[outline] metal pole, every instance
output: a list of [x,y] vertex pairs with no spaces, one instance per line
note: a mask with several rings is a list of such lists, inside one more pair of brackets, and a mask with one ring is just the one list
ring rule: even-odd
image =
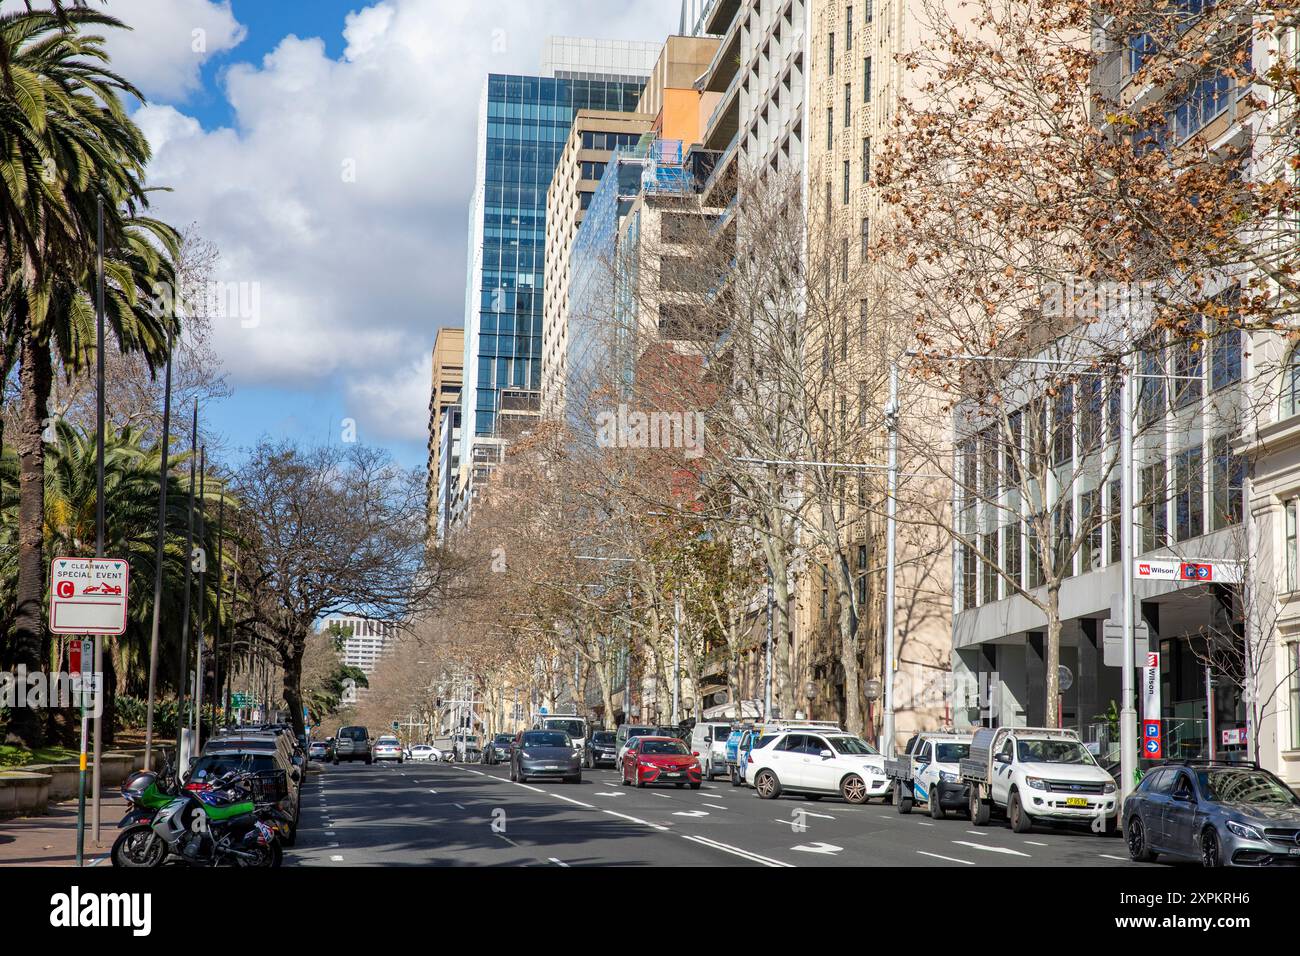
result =
[[773,634],[774,598],[772,572],[770,566],[767,572],[766,633],[764,671],[764,719],[769,719],[772,715],[773,656]]
[[224,488],[219,503],[217,538],[217,555],[216,560],[217,570],[214,645],[213,653],[214,673],[214,706],[211,727],[211,735],[215,735],[218,722],[218,710],[224,711],[227,703],[222,691],[220,648],[221,640],[221,614],[224,571],[222,561],[224,521]]
[[[97,387],[96,415],[97,429],[96,452],[96,558],[105,557],[106,502],[105,497],[105,342],[104,271],[104,218],[103,199],[102,195],[97,198],[97,321],[96,371]],[[101,775],[103,727],[102,714],[105,689],[103,685],[103,657],[105,636],[96,636],[94,640],[95,710],[93,729],[94,739],[94,757],[92,779],[92,815],[93,837],[96,844],[100,842]]]
[[196,753],[201,749],[203,693],[204,677],[204,648],[205,630],[204,615],[206,600],[205,584],[206,574],[206,539],[205,504],[206,450],[205,445],[200,451],[198,514],[197,515],[199,545],[205,552],[205,560],[199,571],[196,646],[195,693],[195,710],[194,721],[195,739],[194,746]]
[[675,590],[674,596],[673,623],[674,653],[674,675],[671,722],[676,727],[680,721],[680,712],[679,708],[681,693],[680,642],[680,594]]
[[151,769],[158,656],[166,528],[166,518],[170,449],[170,421],[171,405],[173,332],[170,323],[168,329],[168,354],[165,371],[164,407],[159,476],[159,497],[157,531],[155,551],[155,569],[148,683],[145,760],[145,770]]
[[228,644],[228,660],[225,697],[227,702],[226,725],[231,725],[233,713],[230,707],[233,667],[235,638],[236,634],[233,626],[238,579],[239,557],[239,547],[237,543],[232,576],[232,592],[229,612],[231,620],[231,626]]
[[881,751],[889,755],[894,753],[895,726],[894,721],[894,663],[896,580],[896,499],[898,480],[897,450],[898,442],[897,424],[898,406],[898,371],[896,363],[891,363],[889,385],[889,404],[885,411],[886,426],[888,431],[886,521],[886,581],[884,649],[882,671],[883,699]]
[[182,761],[182,740],[187,722],[185,714],[185,705],[189,682],[189,644],[194,512],[195,475],[197,447],[197,399],[193,406],[191,436],[190,482],[187,510],[187,527],[185,552],[182,634],[180,651],[177,710],[177,748],[176,771],[178,776],[184,772]]
[[1212,671],[1210,665],[1206,663],[1205,670],[1206,700],[1207,706],[1207,725],[1208,755],[1210,760],[1214,760],[1216,755],[1214,697]]
[[1132,384],[1125,370],[1119,380],[1120,397],[1121,511],[1121,590],[1123,651],[1121,674],[1120,741],[1120,809],[1134,788],[1137,769],[1137,727],[1134,694],[1135,674],[1133,564],[1133,511],[1134,507],[1133,468],[1133,407]]

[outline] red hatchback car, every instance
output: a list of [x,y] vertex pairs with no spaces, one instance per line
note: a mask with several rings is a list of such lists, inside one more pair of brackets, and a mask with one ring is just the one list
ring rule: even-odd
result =
[[649,784],[671,783],[680,788],[689,784],[692,789],[699,789],[701,785],[701,767],[696,754],[689,751],[681,740],[668,737],[648,737],[636,737],[626,751],[623,761],[623,784],[644,787]]

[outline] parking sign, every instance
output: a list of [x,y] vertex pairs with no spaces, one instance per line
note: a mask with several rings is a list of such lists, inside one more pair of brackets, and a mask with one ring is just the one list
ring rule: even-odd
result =
[[51,563],[49,620],[51,633],[66,634],[118,636],[125,632],[129,586],[129,564],[125,559],[56,557]]

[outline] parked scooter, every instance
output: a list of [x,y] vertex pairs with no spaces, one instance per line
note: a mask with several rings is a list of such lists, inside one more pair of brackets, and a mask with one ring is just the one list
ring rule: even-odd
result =
[[179,792],[155,813],[152,819],[127,825],[114,844],[111,855],[113,865],[120,867],[157,867],[170,860],[192,866],[279,867],[282,860],[282,848],[275,832],[279,825],[288,821],[287,815],[270,803],[258,803],[259,775],[246,772],[233,771],[216,780],[210,789]]

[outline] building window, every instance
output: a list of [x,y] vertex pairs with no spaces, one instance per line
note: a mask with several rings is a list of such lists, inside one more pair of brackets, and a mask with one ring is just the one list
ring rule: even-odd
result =
[[832,182],[828,180],[825,185],[825,220],[828,226],[831,222],[832,218],[833,186]]
[[826,113],[827,141],[827,149],[832,150],[834,145],[833,136],[834,125],[833,114],[833,107],[828,107]]
[[1052,459],[1054,465],[1061,466],[1068,464],[1073,459],[1073,385],[1066,384],[1053,401],[1053,426],[1052,442],[1053,454]]
[[864,298],[860,300],[860,334],[864,342],[868,334],[869,324],[869,313],[868,300]]
[[1086,376],[1079,382],[1078,411],[1078,443],[1081,456],[1085,456],[1098,448],[1101,440],[1102,424],[1103,382],[1099,376]]
[[1117,479],[1109,482],[1108,487],[1108,503],[1109,539],[1108,559],[1110,563],[1118,563],[1121,557],[1122,511],[1122,490],[1121,481]]
[[1081,493],[1080,500],[1080,530],[1082,534],[1080,548],[1080,574],[1101,568],[1103,561],[1102,538],[1103,518],[1101,507],[1101,489],[1095,488]]
[[1294,591],[1297,587],[1297,510],[1299,502],[1294,498],[1285,503],[1285,531],[1286,585],[1287,591]]
[[1027,565],[1026,588],[1031,589],[1039,587],[1045,584],[1044,568],[1039,545],[1040,540],[1039,529],[1045,515],[1029,515],[1025,535],[1026,543]]
[[1142,552],[1145,553],[1166,546],[1168,542],[1167,509],[1165,480],[1166,466],[1162,460],[1142,468],[1141,473],[1142,500],[1140,509],[1142,525]]
[[861,221],[860,239],[861,249],[861,258],[864,262],[868,259],[870,238],[870,226],[868,217],[863,217]]
[[1172,362],[1172,391],[1174,408],[1182,408],[1200,401],[1202,391],[1203,362],[1202,343],[1199,334],[1199,317],[1193,316],[1184,335],[1171,344]]
[[1282,387],[1282,418],[1288,418],[1300,414],[1300,346],[1291,351],[1284,368],[1284,373]]
[[845,43],[846,50],[851,50],[853,41],[853,8],[850,4],[846,9],[846,20]]
[[869,23],[872,21],[873,15],[873,0],[866,0],[865,5],[865,21]]
[[1289,644],[1287,658],[1290,671],[1289,690],[1289,706],[1291,737],[1291,750],[1300,750],[1300,642]]
[[[1003,527],[1002,532],[1003,537],[1002,550],[1004,564],[1003,568],[1006,578],[1017,586],[1021,586],[1022,550],[1021,524],[1017,521]],[[1009,585],[1008,594],[1013,590]]]
[[977,606],[977,583],[978,579],[977,560],[975,549],[968,545],[963,545],[962,550],[962,609],[970,609]]
[[990,603],[999,599],[998,588],[998,536],[996,532],[982,534],[982,542],[983,560],[981,564],[981,603]]
[[843,166],[842,179],[842,203],[846,205],[850,202],[850,162],[846,159],[841,166]]
[[829,574],[826,566],[822,564],[821,569],[820,613],[821,619],[826,620],[829,601]]
[[1204,504],[1202,471],[1203,457],[1202,447],[1198,445],[1180,452],[1175,456],[1175,536],[1177,541],[1184,541],[1200,536],[1204,531]]
[[863,102],[871,102],[872,57],[864,57],[863,80]]
[[852,104],[851,91],[851,83],[846,83],[844,89],[844,109],[843,126],[848,129],[851,124],[851,108]]
[[1211,488],[1213,503],[1213,525],[1216,530],[1239,524],[1244,516],[1244,502],[1246,463],[1244,456],[1231,453],[1229,436],[1222,435],[1213,439],[1211,447]]
[[1216,390],[1238,382],[1242,374],[1242,332],[1230,323],[1220,323],[1218,333],[1211,342],[1211,389]]
[[862,183],[868,183],[870,174],[871,144],[870,137],[863,138],[862,151]]
[[1143,426],[1149,426],[1165,412],[1165,377],[1162,359],[1162,350],[1158,336],[1154,337],[1146,342],[1139,354],[1138,363],[1139,374],[1138,399],[1139,418]]
[[[841,242],[841,271],[840,279],[843,284],[847,284],[849,277],[849,238],[843,238]],[[844,318],[844,333],[842,345],[844,354],[843,357],[847,357],[847,318]]]
[[833,76],[835,69],[835,33],[830,32],[828,42],[828,74]]

